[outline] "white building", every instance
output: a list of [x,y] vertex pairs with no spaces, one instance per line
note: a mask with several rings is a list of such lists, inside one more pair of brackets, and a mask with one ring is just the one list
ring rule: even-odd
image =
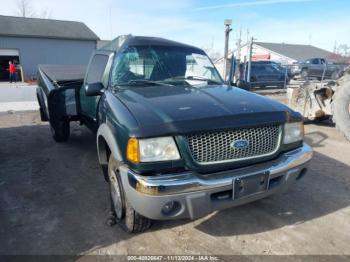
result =
[[[293,62],[303,61],[310,58],[325,58],[331,61],[336,57],[334,53],[328,51],[311,45],[304,45],[294,44],[278,43],[254,42],[253,47],[253,52],[252,57],[253,61],[264,60],[269,60],[278,62],[285,65],[295,63]],[[244,45],[241,49],[241,61],[243,62],[247,60],[249,56],[249,45]],[[215,62],[215,64],[220,73],[223,75],[224,69],[224,60],[225,59],[221,58]],[[234,51],[235,57],[238,57],[237,51]],[[229,56],[230,58],[232,55],[232,51]]]

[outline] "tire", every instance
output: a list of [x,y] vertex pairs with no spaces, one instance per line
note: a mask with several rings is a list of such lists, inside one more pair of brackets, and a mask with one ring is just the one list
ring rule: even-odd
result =
[[128,201],[124,190],[122,184],[118,169],[121,164],[111,155],[109,159],[108,168],[109,184],[109,188],[111,204],[111,210],[115,218],[117,223],[126,231],[130,233],[137,233],[142,232],[150,228],[151,224],[151,220],[143,216],[133,209]]
[[306,79],[308,78],[308,70],[306,69],[302,69],[300,74],[301,78],[305,80]]
[[47,121],[47,119],[44,111],[42,107],[39,107],[39,109],[41,121]]
[[251,84],[243,80],[238,80],[236,84],[236,86],[242,89],[249,91],[251,87],[250,85]]
[[332,80],[336,80],[339,79],[340,75],[338,71],[336,71],[332,73],[331,78]]
[[65,119],[61,120],[60,119],[54,127],[50,121],[50,127],[52,135],[52,136],[56,142],[60,143],[65,142],[69,139],[70,133],[70,128],[69,121]]
[[333,111],[334,119],[336,123],[336,127],[350,142],[350,82],[348,81],[343,83],[343,87],[342,85],[336,92],[332,107],[333,107]]

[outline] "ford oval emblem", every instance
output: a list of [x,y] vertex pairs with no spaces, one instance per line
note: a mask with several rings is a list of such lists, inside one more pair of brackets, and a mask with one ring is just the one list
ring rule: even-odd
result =
[[235,149],[244,149],[248,147],[249,145],[249,141],[248,141],[244,139],[238,139],[240,140],[236,140],[231,143],[231,147]]

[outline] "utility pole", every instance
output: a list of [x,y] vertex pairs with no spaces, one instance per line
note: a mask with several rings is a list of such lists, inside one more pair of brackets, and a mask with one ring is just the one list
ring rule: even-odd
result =
[[247,77],[246,81],[249,82],[250,82],[251,70],[251,64],[253,52],[253,45],[254,39],[252,36],[249,44],[249,51],[248,64],[247,73]]
[[226,19],[224,20],[225,28],[225,42],[224,59],[224,79],[226,82],[227,78],[227,72],[228,74],[229,70],[227,70],[228,65],[229,65],[228,61],[228,57],[229,41],[229,36],[231,31],[232,31],[231,27],[232,23],[232,20],[230,19]]
[[234,81],[236,82],[241,78],[240,73],[240,66],[241,56],[241,52],[242,38],[241,40],[242,34],[242,28],[240,28],[239,35],[239,37],[236,44],[237,44],[237,58],[236,65],[235,76]]

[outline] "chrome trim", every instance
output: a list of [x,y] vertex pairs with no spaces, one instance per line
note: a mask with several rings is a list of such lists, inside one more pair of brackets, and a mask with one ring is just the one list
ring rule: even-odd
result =
[[305,165],[313,157],[313,151],[311,147],[305,143],[301,147],[282,154],[281,156],[274,160],[242,168],[221,172],[209,174],[198,174],[191,172],[176,174],[168,174],[153,176],[141,176],[128,169],[128,178],[130,186],[136,190],[144,194],[155,195],[165,195],[186,193],[204,190],[209,190],[217,188],[232,187],[233,178],[253,175],[264,172],[269,172],[269,179],[277,177],[282,173],[287,173],[287,176],[291,171],[296,172],[299,167]]
[[[199,165],[204,165],[202,166],[209,165],[217,164],[230,163],[235,163],[241,161],[251,160],[255,159],[262,158],[274,155],[280,148],[280,147],[282,143],[283,135],[282,137],[283,131],[283,127],[281,124],[279,127],[278,133],[279,131],[277,145],[273,151],[265,154],[248,157],[247,157],[232,159],[217,161],[203,162],[199,162],[194,158],[192,150],[190,148],[188,149],[193,160],[193,161]],[[188,144],[188,138],[185,138],[187,141]]]

